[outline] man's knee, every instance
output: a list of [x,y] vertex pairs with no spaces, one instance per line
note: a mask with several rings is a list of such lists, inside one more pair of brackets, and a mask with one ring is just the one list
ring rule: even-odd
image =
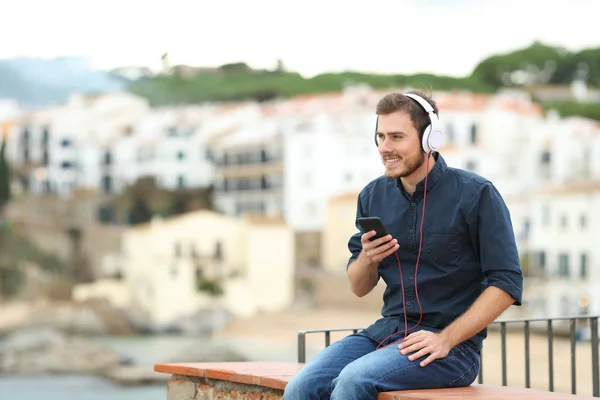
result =
[[283,400],[295,400],[318,399],[320,394],[329,383],[315,377],[303,370],[302,370],[292,378],[287,384],[284,390]]
[[373,385],[373,381],[368,372],[358,364],[351,364],[342,370],[337,378],[332,381],[332,389],[333,387],[331,398],[332,400],[345,399],[360,399],[372,397],[376,390]]
[[305,383],[302,380],[297,374],[289,381],[284,389],[283,400],[294,400],[301,399],[303,391],[305,387]]

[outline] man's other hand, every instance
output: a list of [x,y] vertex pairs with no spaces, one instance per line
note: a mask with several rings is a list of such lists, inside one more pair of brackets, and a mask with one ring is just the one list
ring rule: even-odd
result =
[[398,347],[402,355],[414,353],[407,357],[411,361],[418,359],[428,354],[430,355],[420,363],[420,367],[424,367],[434,360],[446,357],[451,349],[449,345],[441,334],[422,330],[409,334]]

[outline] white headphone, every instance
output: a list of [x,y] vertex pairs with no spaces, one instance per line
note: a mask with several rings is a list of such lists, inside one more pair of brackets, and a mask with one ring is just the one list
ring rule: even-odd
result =
[[[443,144],[444,137],[439,119],[431,105],[425,100],[419,96],[411,93],[404,93],[403,95],[416,101],[427,113],[431,123],[425,127],[422,133],[422,148],[425,153],[436,152],[440,149]],[[377,120],[375,134],[375,142],[378,146],[377,133],[378,117]]]
[[411,93],[405,93],[404,95],[416,101],[428,114],[431,123],[425,127],[422,134],[422,148],[427,153],[437,151],[441,148],[444,139],[439,118],[430,104],[419,96]]

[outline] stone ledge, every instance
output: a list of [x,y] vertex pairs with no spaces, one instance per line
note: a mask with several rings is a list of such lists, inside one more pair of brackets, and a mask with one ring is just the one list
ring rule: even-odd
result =
[[[217,362],[215,363],[192,363],[158,364],[154,366],[154,371],[173,375],[167,384],[167,400],[282,400],[283,390],[289,381],[305,364],[294,362]],[[516,399],[535,400],[598,400],[593,397],[567,394],[514,387],[492,386],[474,384],[468,387],[458,388],[394,391],[379,394],[378,400],[423,400],[440,399],[444,400],[477,399],[512,400]]]
[[196,377],[209,378],[217,380],[250,385],[255,385],[268,388],[283,390],[289,380],[305,365],[301,363],[275,362],[223,362],[221,363],[187,363],[165,364],[156,364],[153,369],[157,372],[167,373],[181,377]]
[[492,386],[475,384],[468,387],[460,388],[435,389],[419,390],[411,390],[382,393],[378,396],[378,400],[431,400],[435,399],[446,400],[478,399],[493,400],[515,400],[519,399],[530,400],[598,400],[598,398],[537,390],[506,386]]

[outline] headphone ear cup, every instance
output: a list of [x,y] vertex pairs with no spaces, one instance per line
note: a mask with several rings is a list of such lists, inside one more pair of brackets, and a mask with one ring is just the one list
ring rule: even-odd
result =
[[433,150],[429,147],[429,142],[432,129],[432,125],[428,125],[423,129],[422,140],[422,148],[425,153],[428,153]]
[[428,147],[433,151],[439,151],[443,144],[443,140],[444,140],[442,131],[436,129],[431,132],[430,132],[428,140]]

